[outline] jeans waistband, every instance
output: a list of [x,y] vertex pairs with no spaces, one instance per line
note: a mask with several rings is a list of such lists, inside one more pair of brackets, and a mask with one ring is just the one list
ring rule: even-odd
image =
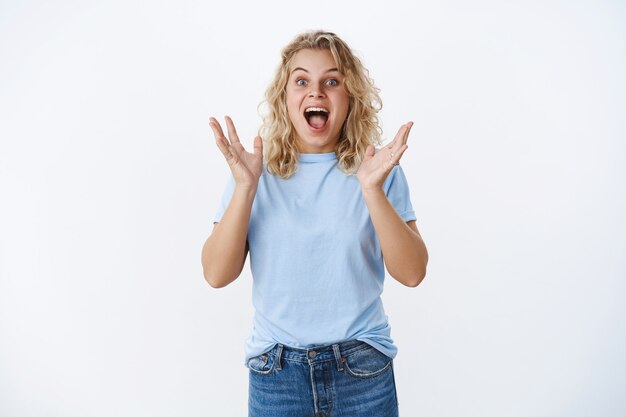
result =
[[371,346],[364,342],[356,340],[352,340],[333,344],[316,346],[305,348],[295,348],[286,346],[278,343],[271,351],[275,356],[276,368],[280,370],[282,360],[302,362],[312,364],[327,361],[336,361],[339,370],[343,370],[343,364],[346,356],[364,349],[371,348]]

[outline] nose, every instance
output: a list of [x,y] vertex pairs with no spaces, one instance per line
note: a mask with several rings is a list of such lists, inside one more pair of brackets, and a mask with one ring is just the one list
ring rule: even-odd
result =
[[311,98],[320,98],[325,97],[325,95],[321,86],[311,83],[311,88],[308,95]]

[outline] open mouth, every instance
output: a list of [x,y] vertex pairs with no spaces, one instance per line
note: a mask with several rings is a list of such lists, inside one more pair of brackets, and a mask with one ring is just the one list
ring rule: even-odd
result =
[[329,113],[327,109],[320,107],[309,107],[305,109],[304,116],[311,127],[315,129],[320,129],[324,128],[328,120]]

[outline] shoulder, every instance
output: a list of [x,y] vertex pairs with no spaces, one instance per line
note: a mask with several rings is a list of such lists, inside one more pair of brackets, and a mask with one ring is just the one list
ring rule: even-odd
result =
[[396,187],[403,188],[408,187],[408,182],[405,173],[400,165],[395,165],[388,175],[383,185],[384,190],[387,192],[393,188],[398,188]]

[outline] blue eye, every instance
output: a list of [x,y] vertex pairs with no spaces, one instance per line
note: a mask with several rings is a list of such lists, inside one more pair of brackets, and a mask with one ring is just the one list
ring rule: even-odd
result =
[[330,86],[334,86],[338,85],[338,81],[334,79],[331,79],[327,81],[327,85]]
[[296,81],[296,83],[298,86],[302,86],[306,85],[306,81],[302,79],[300,79]]

